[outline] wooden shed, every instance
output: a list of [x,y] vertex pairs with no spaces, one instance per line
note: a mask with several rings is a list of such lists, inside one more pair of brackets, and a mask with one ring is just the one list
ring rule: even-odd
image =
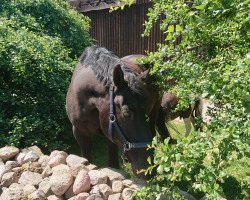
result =
[[75,6],[77,10],[87,16],[91,19],[91,28],[90,32],[92,37],[96,40],[96,44],[103,46],[117,53],[120,57],[132,54],[144,54],[148,51],[156,51],[157,47],[157,43],[161,43],[164,41],[164,37],[163,33],[159,30],[159,24],[156,25],[151,32],[150,37],[142,37],[144,30],[143,24],[147,18],[147,14],[148,8],[152,6],[149,0],[137,0],[132,4],[130,8],[127,7],[123,10],[120,9],[116,11],[110,12],[110,6],[117,6],[117,0],[70,0],[70,3]]

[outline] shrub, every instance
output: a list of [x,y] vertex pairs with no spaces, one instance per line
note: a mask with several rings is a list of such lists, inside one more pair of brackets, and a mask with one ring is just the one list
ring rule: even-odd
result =
[[91,40],[88,33],[89,25],[89,20],[70,9],[63,0],[52,1],[52,0],[13,0],[2,2],[0,6],[0,87],[0,146],[7,145],[13,145],[22,147],[36,144],[47,150],[66,148],[65,140],[71,136],[66,134],[70,127],[65,110],[65,98],[72,71],[76,63],[76,59],[86,46],[90,44]]
[[[176,199],[180,198],[179,191],[183,189],[197,196],[206,195],[207,199],[215,199],[220,196],[229,198],[224,184],[232,179],[231,173],[226,169],[242,157],[249,157],[250,109],[250,52],[250,39],[249,0],[237,0],[223,1],[219,0],[169,1],[154,1],[154,6],[149,11],[146,26],[145,35],[149,34],[152,27],[161,14],[162,15],[161,28],[166,34],[166,44],[160,44],[157,52],[151,53],[146,61],[154,65],[152,72],[161,77],[159,83],[164,89],[176,92],[181,99],[181,108],[201,96],[206,96],[217,106],[211,114],[213,119],[204,132],[195,132],[188,137],[180,140],[173,146],[169,145],[166,139],[163,144],[155,137],[152,146],[155,150],[154,166],[148,169],[149,172],[153,167],[157,167],[157,174],[147,187],[143,188],[136,196],[140,199],[159,199],[165,196],[172,196]],[[234,199],[249,199],[249,182],[237,179],[237,183],[240,190]],[[176,78],[177,86],[164,85],[165,80]],[[177,38],[181,38],[180,44],[175,45]]]

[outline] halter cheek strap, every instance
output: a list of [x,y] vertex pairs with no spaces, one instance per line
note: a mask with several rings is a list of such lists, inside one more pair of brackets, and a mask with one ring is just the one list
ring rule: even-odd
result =
[[118,124],[116,118],[114,107],[114,86],[112,85],[111,84],[109,92],[110,100],[110,104],[109,119],[109,123],[108,136],[109,140],[113,142],[114,144],[113,137],[113,133],[116,133],[121,142],[123,147],[122,150],[122,154],[124,157],[125,152],[128,151],[133,148],[146,148],[152,142],[137,142],[135,143],[127,141],[122,130]]

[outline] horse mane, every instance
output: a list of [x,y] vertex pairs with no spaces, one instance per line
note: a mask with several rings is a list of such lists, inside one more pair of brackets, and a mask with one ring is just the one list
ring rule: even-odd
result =
[[137,93],[142,93],[141,89],[136,83],[140,82],[140,81],[135,72],[134,72],[124,64],[120,58],[113,52],[112,51],[108,51],[106,48],[93,45],[93,46],[89,47],[88,46],[80,57],[80,62],[84,67],[92,69],[96,75],[97,80],[98,80],[106,86],[110,86],[113,81],[113,71],[115,66],[117,65],[121,65],[121,68],[124,74],[125,81],[127,82],[129,87],[134,91]]

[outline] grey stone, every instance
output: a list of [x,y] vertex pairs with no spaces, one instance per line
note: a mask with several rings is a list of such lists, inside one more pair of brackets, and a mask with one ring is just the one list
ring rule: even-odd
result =
[[46,197],[45,193],[41,190],[36,190],[36,191],[32,193],[27,197],[31,200],[45,200],[46,198]]
[[41,155],[38,161],[38,162],[42,167],[46,167],[48,162],[49,162],[50,158],[50,157],[46,155],[42,155],[42,157]]
[[23,162],[21,163],[33,162],[37,161],[39,159],[39,155],[32,151],[29,151],[25,156],[23,159]]
[[115,193],[117,194],[113,194],[108,197],[108,200],[122,200],[122,196],[121,193]]
[[0,168],[0,182],[1,180],[3,175],[6,173],[11,171],[11,166],[1,165]]
[[22,185],[26,185],[28,184],[36,186],[42,181],[42,177],[41,174],[34,172],[26,171],[22,173],[19,179],[18,183],[20,183]]
[[50,179],[48,178],[44,178],[39,184],[38,189],[43,191],[47,197],[48,196],[51,194],[52,194],[50,182]]
[[53,171],[52,175],[50,179],[50,183],[51,189],[55,195],[62,196],[68,189],[73,182],[73,177],[70,172],[69,169],[69,167],[65,165],[60,165],[55,167],[51,170]]
[[73,183],[67,190],[65,193],[65,195],[66,199],[70,199],[72,197],[76,195],[73,193]]
[[97,166],[93,164],[90,164],[85,167],[90,171],[91,170],[95,170],[99,168]]
[[42,174],[42,178],[44,178],[50,176],[52,173],[52,168],[51,170],[50,166],[46,166],[43,171]]
[[70,171],[72,175],[72,176],[76,177],[80,170],[85,169],[83,165],[79,164],[75,165],[74,165],[70,167]]
[[26,153],[22,152],[21,152],[17,154],[15,158],[15,159],[19,164],[23,164],[24,162],[23,161],[26,155]]
[[94,194],[90,195],[87,199],[88,200],[103,200],[102,196],[99,194]]
[[10,167],[12,169],[16,167],[19,167],[20,166],[18,162],[16,161],[7,161],[5,164],[5,165]]
[[84,169],[82,169],[77,175],[75,181],[73,185],[73,193],[77,195],[78,194],[82,192],[87,192],[89,191],[91,187],[90,178],[88,174],[88,171]]
[[113,194],[112,193],[112,189],[106,184],[99,184],[99,186],[100,192],[102,196],[104,199],[108,199],[109,195]]
[[63,200],[63,198],[59,196],[53,195],[51,195],[47,197],[47,200]]
[[105,173],[107,174],[109,179],[111,182],[111,183],[116,180],[120,180],[121,181],[125,179],[125,173],[122,171],[117,169],[111,168],[104,168],[100,170],[101,173]]
[[89,196],[89,194],[87,193],[79,193],[79,194],[75,196],[75,200],[86,200]]
[[92,170],[88,172],[91,182],[91,185],[104,184],[106,184],[108,179],[108,177],[107,173],[104,173],[100,171],[96,170]]
[[71,154],[67,156],[66,161],[66,163],[69,164],[67,165],[71,167],[72,166],[77,165],[81,164],[79,165],[86,165],[88,164],[88,160],[87,159],[76,155]]
[[0,166],[4,165],[4,163],[2,159],[0,157]]
[[63,154],[60,153],[51,158],[50,159],[48,163],[48,167],[49,166],[52,168],[61,164],[65,164],[66,162],[66,156]]
[[26,185],[23,187],[23,192],[24,196],[27,196],[36,191],[36,188],[32,185],[28,185],[30,184]]
[[19,153],[19,149],[15,147],[10,146],[7,146],[0,148],[0,158],[4,161],[8,160],[13,157]]
[[0,197],[0,200],[15,200],[21,198],[23,194],[23,190],[21,188],[17,187],[10,187],[4,190],[3,191],[3,192]]
[[133,190],[129,189],[130,188],[125,188],[122,193],[122,196],[123,200],[133,200]]
[[114,193],[118,193],[122,192],[122,191],[124,187],[123,183],[122,182],[122,181],[117,180],[119,181],[114,181],[112,184],[112,190]]
[[10,186],[11,184],[16,183],[18,182],[18,178],[17,173],[13,172],[7,172],[9,173],[5,173],[2,177],[1,184],[1,186],[6,187]]
[[29,151],[33,151],[35,153],[40,157],[40,156],[44,155],[42,152],[40,148],[35,145],[28,148]]

